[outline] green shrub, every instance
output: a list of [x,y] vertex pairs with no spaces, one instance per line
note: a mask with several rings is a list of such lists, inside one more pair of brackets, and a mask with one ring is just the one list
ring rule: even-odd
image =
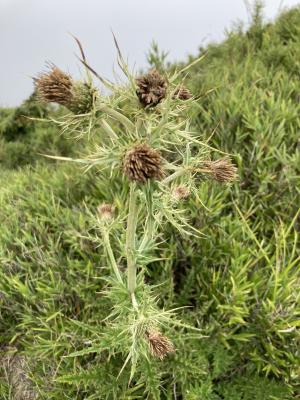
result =
[[45,105],[40,105],[37,101],[35,92],[18,107],[15,109],[6,109],[0,110],[1,121],[0,124],[0,133],[5,139],[9,141],[14,140],[19,137],[24,135],[33,129],[34,130],[35,122],[29,118],[43,118],[47,116],[48,111]]
[[58,128],[46,122],[41,122],[37,120],[44,118],[54,118],[63,112],[61,109],[55,110],[39,104],[36,99],[36,95],[34,94],[19,107],[15,109],[0,109],[0,167],[3,169],[16,169],[28,165],[34,166],[38,162],[50,162],[42,155],[53,155],[70,156],[78,153],[83,145],[83,141],[75,143],[62,135],[60,133]]

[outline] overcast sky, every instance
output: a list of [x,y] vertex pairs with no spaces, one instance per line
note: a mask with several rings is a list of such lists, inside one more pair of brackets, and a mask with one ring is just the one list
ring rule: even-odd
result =
[[[83,44],[90,64],[105,77],[112,77],[111,71],[115,63],[115,53],[111,33],[111,28],[115,33],[124,54],[128,58],[131,65],[136,65],[137,69],[146,65],[146,53],[153,39],[158,42],[160,48],[169,52],[169,60],[184,60],[188,54],[196,54],[200,45],[213,41],[220,41],[224,36],[224,31],[232,26],[233,22],[241,20],[246,23],[250,20],[244,0],[153,0],[149,1],[135,0],[0,0],[0,106],[16,106],[31,93],[33,88],[31,78],[44,68],[46,60],[50,60],[63,69],[77,76],[79,75],[79,63],[73,54],[78,51],[69,33],[75,34]],[[282,8],[299,4],[300,0],[265,0],[265,14],[268,19],[275,17]]]

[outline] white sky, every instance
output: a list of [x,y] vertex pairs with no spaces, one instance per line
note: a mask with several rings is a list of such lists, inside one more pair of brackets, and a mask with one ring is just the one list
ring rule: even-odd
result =
[[[115,64],[115,51],[111,33],[111,29],[115,32],[124,55],[127,56],[131,65],[135,64],[137,69],[146,65],[146,53],[153,38],[157,41],[161,49],[169,51],[169,60],[184,60],[188,54],[196,54],[200,45],[208,42],[222,40],[225,29],[230,28],[233,22],[241,20],[247,23],[249,19],[244,0],[90,0],[0,0],[0,106],[13,106],[18,104],[32,92],[33,86],[30,77],[35,75],[44,68],[46,60],[54,62],[57,66],[78,76],[79,64],[74,55],[78,51],[74,42],[69,33],[75,34],[83,44],[90,64],[103,76],[112,77],[112,69]],[[300,0],[265,0],[265,16],[269,19],[275,17],[282,8],[299,4]]]

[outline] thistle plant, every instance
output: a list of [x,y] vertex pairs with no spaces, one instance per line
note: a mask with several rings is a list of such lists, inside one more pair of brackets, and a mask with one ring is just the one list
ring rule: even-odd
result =
[[[126,79],[125,84],[113,83],[103,78],[88,64],[80,44],[77,39],[81,52],[81,61],[87,73],[87,82],[77,82],[54,66],[47,72],[35,79],[36,90],[43,101],[54,102],[64,106],[70,111],[60,120],[51,120],[61,126],[62,131],[75,137],[88,135],[90,145],[88,154],[76,159],[53,157],[59,160],[76,162],[85,166],[85,171],[95,167],[101,175],[98,179],[104,180],[111,189],[111,198],[104,204],[100,204],[97,209],[89,212],[93,222],[91,238],[104,248],[111,274],[106,278],[107,284],[106,294],[113,304],[111,313],[103,322],[112,353],[116,349],[128,353],[123,368],[131,359],[132,365],[132,374],[140,356],[162,358],[175,351],[171,338],[166,337],[163,331],[170,331],[170,324],[182,326],[175,316],[175,310],[168,311],[159,309],[155,289],[145,283],[148,265],[159,258],[160,247],[164,240],[164,227],[170,224],[182,235],[202,235],[189,220],[184,208],[184,201],[190,196],[195,196],[200,206],[204,206],[198,189],[200,180],[211,179],[223,184],[231,182],[236,178],[236,169],[229,157],[219,150],[212,148],[202,132],[193,131],[189,112],[197,100],[184,85],[185,74],[190,67],[201,60],[200,58],[181,70],[159,72],[153,69],[143,75],[138,76],[128,68],[115,39],[118,56],[118,64]],[[95,89],[92,79],[93,74],[111,93],[105,96]],[[118,341],[113,341],[112,337],[118,337]]]

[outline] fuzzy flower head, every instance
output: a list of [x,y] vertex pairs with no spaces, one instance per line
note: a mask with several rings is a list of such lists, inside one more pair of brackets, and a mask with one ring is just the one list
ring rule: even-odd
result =
[[190,194],[190,190],[186,186],[182,185],[179,185],[175,187],[172,192],[172,196],[175,201],[180,201],[188,198]]
[[147,74],[140,77],[136,79],[137,87],[136,92],[141,104],[144,106],[153,107],[157,105],[166,95],[167,89],[167,82],[164,77],[163,77],[154,69]]
[[98,214],[101,220],[106,221],[106,222],[111,220],[112,219],[114,214],[115,208],[113,205],[105,203],[101,203],[97,208]]
[[73,81],[72,77],[55,66],[51,66],[50,71],[46,73],[42,73],[38,77],[34,79],[35,86],[39,99],[46,102],[54,102],[64,106],[75,114],[82,114],[91,111],[97,91],[89,83],[83,82],[77,82]]
[[148,332],[147,331],[146,335],[149,345],[151,353],[153,356],[162,360],[170,353],[172,353],[176,350],[173,344],[166,336],[162,335],[159,331],[153,330],[152,330]]
[[144,144],[138,144],[133,147],[127,151],[123,160],[123,172],[131,181],[135,181],[141,183],[145,183],[149,179],[155,179],[159,180],[163,177],[162,162],[162,158],[160,153],[158,150],[151,148],[148,144],[142,143]]
[[41,74],[39,77],[34,79],[35,86],[39,97],[42,101],[49,102],[54,102],[66,106],[71,102],[73,96],[72,91],[73,83],[72,79],[69,75],[65,73],[55,66],[52,66],[49,72]]
[[221,183],[228,183],[233,181],[236,180],[237,176],[237,169],[236,167],[231,161],[228,157],[213,161],[208,161],[204,162],[204,167],[207,168],[207,172],[212,174],[213,178],[217,181]]

